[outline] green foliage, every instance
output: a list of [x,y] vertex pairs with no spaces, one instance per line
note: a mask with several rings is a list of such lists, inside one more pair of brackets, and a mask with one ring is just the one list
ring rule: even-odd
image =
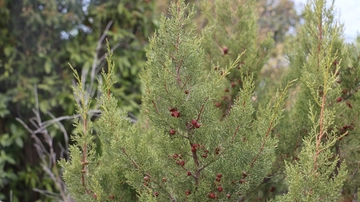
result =
[[[244,1],[238,2],[228,0],[224,1],[215,1],[213,8],[205,0],[202,5],[208,24],[203,30],[203,37],[202,44],[206,52],[206,68],[214,68],[221,74],[225,74],[227,79],[224,83],[223,95],[223,99],[219,99],[218,103],[224,108],[224,115],[227,115],[229,110],[233,104],[234,100],[243,86],[242,77],[246,77],[250,76],[254,77],[255,85],[257,88],[260,81],[258,78],[260,70],[262,69],[273,44],[273,42],[268,36],[264,41],[260,42],[258,35],[258,27],[255,9],[255,1]],[[234,68],[230,70],[229,75],[223,68],[236,59],[241,52],[238,65]]]
[[[0,138],[0,169],[4,171],[6,167],[10,165],[15,166],[17,162],[21,160],[19,156],[16,155],[16,153],[20,152],[23,145],[24,144],[23,139],[25,135],[25,134],[21,129],[20,131],[18,127],[16,124],[12,123],[9,127],[9,132],[15,135],[10,135],[7,133],[1,135]],[[0,190],[3,190],[5,186],[11,182],[15,182],[19,180],[19,176],[17,176],[16,172],[11,168],[12,169],[7,169],[6,168],[7,172],[1,172],[0,177]],[[0,195],[0,199],[2,199],[6,198],[4,194],[6,193],[1,193]]]
[[349,174],[344,187],[344,195],[350,198],[359,193],[360,177],[357,171],[359,167],[358,161],[359,157],[359,144],[360,140],[358,135],[360,131],[359,124],[359,115],[360,105],[359,107],[360,98],[358,92],[360,86],[359,85],[358,75],[360,75],[360,48],[359,44],[360,38],[359,36],[356,43],[347,45],[346,50],[348,61],[347,65],[340,69],[339,76],[341,94],[337,99],[341,99],[337,113],[336,120],[339,124],[338,136],[346,136],[338,138],[341,140],[335,146],[335,151],[346,164],[349,171]]
[[[346,85],[358,85],[354,79],[350,82],[347,77],[342,73],[349,65],[348,49],[343,42],[342,31],[342,26],[335,22],[333,11],[333,5],[327,8],[326,1],[319,0],[305,6],[305,23],[299,31],[297,38],[297,44],[293,46],[292,50],[289,55],[291,69],[285,80],[290,78],[299,77],[299,82],[294,90],[296,102],[286,114],[286,121],[278,125],[277,132],[280,137],[278,155],[278,163],[282,164],[282,160],[286,159],[286,172],[282,173],[281,169],[274,170],[274,175],[286,175],[290,194],[278,199],[288,201],[338,201],[341,194],[346,176],[346,159],[351,157],[343,154],[340,140],[346,137],[352,128],[349,126],[355,123],[357,115],[353,113],[350,99],[346,98],[348,93]],[[277,187],[282,187],[279,182]],[[349,123],[348,119],[354,121]],[[280,193],[283,188],[278,189]],[[283,167],[279,165],[275,168]]]
[[260,35],[268,34],[270,32],[272,35],[272,37],[276,43],[280,44],[285,42],[287,37],[289,34],[289,29],[292,28],[294,29],[299,23],[301,16],[297,14],[294,1],[286,0],[271,1],[261,0],[257,0],[256,5],[259,17],[258,21],[260,28]]
[[[68,161],[61,159],[60,164],[64,170],[64,179],[72,196],[78,201],[205,201],[211,200],[248,201],[264,200],[277,201],[336,201],[349,199],[356,194],[359,185],[357,176],[358,136],[358,87],[359,46],[343,44],[342,26],[336,23],[333,12],[333,6],[327,7],[325,0],[315,0],[307,5],[304,15],[305,23],[300,29],[294,44],[289,51],[290,69],[282,80],[282,90],[266,92],[266,88],[277,85],[258,76],[266,61],[273,40],[268,39],[260,43],[257,34],[256,18],[253,12],[254,1],[216,1],[210,6],[203,6],[208,22],[202,33],[198,34],[194,20],[195,10],[180,0],[171,4],[168,16],[162,15],[159,28],[151,38],[147,53],[147,61],[140,77],[144,85],[140,118],[136,124],[132,123],[112,92],[112,85],[116,86],[114,75],[115,64],[112,60],[112,51],[108,47],[107,66],[102,73],[100,89],[101,95],[97,102],[101,107],[101,118],[95,123],[86,115],[91,107],[88,92],[84,90],[83,79],[73,68],[78,84],[73,90],[79,101],[77,107],[81,116],[75,125],[74,144],[70,150],[71,157]],[[95,134],[99,141],[95,145]],[[286,101],[291,104],[284,107]]]
[[[4,141],[8,138],[11,144],[1,150],[7,157],[13,159],[14,164],[4,159],[4,164],[0,168],[0,173],[5,173],[0,181],[0,200],[10,201],[9,195],[11,191],[23,201],[34,201],[41,197],[32,191],[33,186],[24,185],[23,181],[14,180],[14,175],[20,180],[19,174],[27,167],[33,169],[40,163],[40,159],[26,130],[14,119],[18,117],[32,129],[37,130],[41,126],[32,125],[30,119],[34,117],[32,109],[38,104],[42,119],[46,120],[68,115],[74,115],[76,106],[72,99],[72,94],[68,87],[72,85],[73,77],[65,61],[70,61],[83,77],[84,87],[92,97],[97,97],[97,77],[102,65],[106,62],[103,56],[107,49],[102,44],[106,36],[114,46],[113,50],[117,56],[113,58],[119,64],[113,75],[122,81],[113,86],[112,92],[121,101],[120,106],[134,114],[138,114],[140,99],[140,80],[138,76],[141,67],[145,62],[145,54],[144,47],[148,43],[147,39],[152,32],[156,21],[152,11],[155,3],[141,0],[108,0],[99,2],[94,0],[87,1],[79,0],[52,1],[34,0],[5,0],[0,2],[0,138]],[[54,148],[59,159],[61,149],[57,143],[68,144],[57,126],[46,126],[53,139]],[[72,131],[71,122],[62,121],[65,131]],[[35,169],[34,173],[41,178],[46,174],[40,169]],[[35,187],[43,187],[39,178]],[[12,126],[18,129],[16,131],[12,130]],[[97,108],[93,104],[92,109]]]
[[[289,164],[286,165],[286,173],[288,177],[286,180],[289,184],[289,190],[287,194],[281,197],[277,197],[278,201],[305,201],[303,202],[312,201],[338,201],[341,195],[341,190],[347,174],[345,170],[346,168],[343,163],[340,170],[336,169],[339,159],[333,157],[333,153],[327,148],[322,148],[322,152],[318,155],[318,148],[315,148],[314,139],[306,138],[304,141],[304,148],[300,153],[298,157],[300,160],[293,165]],[[314,162],[314,158],[318,158],[317,162]],[[314,163],[318,165],[315,169],[314,167]],[[334,170],[338,171],[334,175]],[[318,134],[309,134],[315,136]],[[329,159],[334,159],[331,161],[327,160]]]
[[[229,195],[234,200],[240,200],[244,198],[252,198],[249,194],[259,185],[270,170],[274,158],[276,141],[270,134],[272,130],[279,122],[282,110],[282,104],[286,96],[286,90],[277,94],[267,105],[260,107],[258,112],[254,111],[252,96],[254,92],[252,77],[239,70],[240,77],[243,83],[242,88],[227,116],[219,120],[221,110],[214,104],[219,98],[220,85],[225,77],[212,68],[207,67],[205,54],[200,37],[196,35],[195,27],[191,20],[195,11],[187,7],[181,0],[171,5],[169,18],[162,16],[159,29],[151,39],[147,54],[148,60],[141,77],[144,84],[143,106],[142,110],[149,127],[144,126],[145,122],[132,125],[119,110],[113,95],[109,93],[112,76],[113,63],[108,62],[108,74],[103,74],[106,83],[102,87],[102,96],[99,102],[102,108],[102,116],[98,123],[99,127],[97,133],[102,146],[98,156],[91,152],[94,148],[86,146],[91,144],[91,128],[85,127],[89,120],[82,116],[82,124],[77,127],[78,134],[75,138],[76,145],[71,150],[72,157],[69,162],[61,161],[61,166],[65,169],[64,178],[73,197],[78,201],[114,199],[124,199],[124,197],[134,197],[115,190],[131,186],[139,195],[139,200],[151,200],[153,194],[160,201],[168,200],[179,201],[205,201],[211,198],[227,199]],[[231,69],[239,65],[240,60],[237,59],[222,68],[231,74]],[[80,79],[75,73],[78,83],[75,94],[85,98]],[[80,111],[86,113],[87,105],[78,105]],[[85,103],[81,97],[80,103]],[[258,119],[254,119],[255,114]]]
[[[87,92],[82,89],[82,80],[76,71],[72,68],[79,87],[73,89],[76,96],[79,98],[78,111],[81,115],[77,123],[76,135],[72,136],[74,141],[81,147],[71,146],[70,151],[72,155],[69,163],[62,159],[60,165],[67,168],[63,174],[65,182],[76,182],[67,184],[67,188],[73,197],[78,201],[99,201],[113,197],[117,190],[123,190],[115,197],[128,201],[134,197],[134,194],[130,187],[125,183],[125,179],[123,175],[113,162],[114,153],[111,153],[106,145],[110,144],[109,136],[114,132],[112,129],[120,124],[117,120],[126,114],[119,114],[119,110],[114,108],[117,104],[117,100],[109,94],[111,86],[114,84],[113,79],[114,68],[115,66],[111,59],[112,53],[108,47],[109,55],[106,57],[108,66],[108,73],[103,72],[104,83],[100,87],[104,94],[99,100],[101,106],[104,111],[103,115],[99,121],[99,130],[105,132],[98,134],[103,151],[101,153],[102,158],[98,160],[92,134],[93,128],[92,123],[87,115],[90,104],[89,96]],[[105,124],[104,119],[112,121]],[[81,180],[77,178],[81,172]],[[114,178],[118,180],[114,183]],[[91,172],[91,178],[89,175]]]

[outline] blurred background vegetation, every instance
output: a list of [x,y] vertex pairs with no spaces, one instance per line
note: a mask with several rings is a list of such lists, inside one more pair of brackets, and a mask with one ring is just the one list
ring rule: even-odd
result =
[[[144,48],[157,25],[161,11],[166,13],[170,0],[165,0],[0,0],[0,194],[0,200],[11,201],[72,201],[67,195],[60,176],[61,172],[55,162],[62,157],[67,157],[67,145],[72,142],[69,137],[73,129],[72,120],[76,115],[75,104],[71,87],[74,83],[73,76],[68,62],[84,77],[84,88],[93,97],[98,97],[97,88],[100,69],[107,66],[104,55],[106,51],[105,40],[107,38],[114,52],[113,59],[116,65],[116,75],[118,82],[114,87],[113,92],[118,99],[121,107],[129,111],[129,117],[136,119],[141,101],[141,86],[138,74],[146,60]],[[287,0],[257,0],[257,5],[260,41],[270,34],[275,42],[271,58],[262,71],[262,78],[277,80],[286,69],[287,63],[284,54],[284,42],[291,39],[302,16],[295,12],[293,1]],[[97,103],[92,103],[92,116],[95,120],[99,113]],[[196,19],[200,28],[207,24],[200,12]],[[189,0],[188,2],[200,6],[200,0]]]

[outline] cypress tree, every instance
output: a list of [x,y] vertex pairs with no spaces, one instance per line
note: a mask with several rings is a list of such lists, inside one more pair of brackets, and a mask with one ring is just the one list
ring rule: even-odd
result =
[[[88,96],[81,89],[81,78],[74,72],[79,85],[73,89],[82,102],[78,107],[81,116],[76,125],[75,145],[70,148],[71,160],[59,162],[64,170],[64,179],[72,196],[78,201],[205,201],[213,200],[252,201],[264,198],[277,201],[335,201],[357,188],[353,175],[347,175],[347,167],[352,173],[356,173],[356,166],[347,165],[345,159],[351,160],[349,152],[340,152],[352,147],[356,151],[357,147],[346,144],[345,140],[359,140],[350,134],[356,133],[357,113],[351,110],[356,107],[358,84],[357,80],[359,60],[357,47],[344,44],[341,34],[343,27],[334,21],[333,4],[327,9],[325,0],[315,0],[307,5],[305,11],[305,22],[289,52],[290,69],[277,93],[256,97],[265,84],[257,78],[273,42],[269,38],[259,44],[256,34],[256,18],[251,8],[255,7],[253,1],[240,1],[241,6],[234,8],[235,0],[217,1],[211,6],[202,6],[209,22],[201,34],[197,33],[193,18],[195,10],[181,0],[171,4],[168,16],[162,16],[159,28],[151,39],[147,52],[147,62],[141,75],[144,91],[142,101],[141,117],[135,125],[126,116],[126,112],[119,110],[117,103],[110,90],[115,81],[110,49],[107,57],[108,65],[107,72],[103,72],[103,82],[100,88],[102,95],[97,101],[102,108],[101,118],[94,124],[86,116],[89,104]],[[290,91],[293,95],[293,104],[285,109],[284,104]],[[99,144],[94,143],[95,131]]]
[[[169,10],[171,17],[162,16],[160,28],[150,40],[150,46],[147,52],[148,61],[141,77],[144,85],[142,112],[150,124],[144,131],[143,123],[132,125],[116,107],[116,102],[109,90],[113,82],[112,71],[114,64],[109,60],[109,73],[103,73],[104,81],[102,88],[103,96],[98,100],[103,109],[102,116],[98,122],[99,127],[97,133],[100,140],[101,151],[97,154],[91,139],[92,126],[85,116],[88,104],[80,86],[74,90],[84,100],[78,110],[83,116],[77,126],[79,135],[74,138],[78,146],[71,146],[71,160],[67,162],[62,160],[61,164],[65,170],[64,177],[70,191],[77,200],[101,200],[111,198],[124,200],[124,192],[118,191],[129,185],[136,190],[140,201],[155,197],[158,201],[205,201],[211,199],[225,199],[240,200],[257,187],[270,170],[275,151],[276,140],[269,134],[280,120],[285,92],[280,92],[266,105],[261,107],[259,111],[255,112],[252,99],[254,88],[252,76],[240,73],[242,86],[228,115],[224,119],[219,119],[221,111],[216,105],[226,75],[240,63],[241,53],[233,60],[229,60],[228,66],[222,67],[227,74],[221,74],[212,68],[206,68],[205,50],[201,47],[202,38],[196,34],[192,18],[195,12],[181,1],[172,4]],[[75,75],[81,86],[81,78]],[[129,190],[127,197],[131,197],[131,190]]]

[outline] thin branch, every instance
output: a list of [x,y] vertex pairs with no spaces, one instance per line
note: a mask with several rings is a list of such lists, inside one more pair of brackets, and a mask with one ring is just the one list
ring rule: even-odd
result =
[[[322,99],[320,115],[319,119],[320,119],[319,124],[320,130],[318,135],[316,138],[316,153],[314,159],[314,170],[318,169],[317,168],[317,161],[318,157],[321,152],[320,148],[321,140],[324,134],[324,115],[326,100],[326,96],[327,92],[326,87],[327,89],[326,80],[328,78],[324,78],[324,92],[322,96]],[[318,72],[320,69],[320,57],[319,59],[321,52],[321,46],[323,30],[322,25],[322,17],[321,13],[319,17],[318,15],[318,33],[318,49],[317,60],[317,64]]]
[[232,143],[234,143],[236,135],[240,127],[240,123],[238,126],[237,124],[236,130],[235,128],[234,134],[232,138]]
[[[113,23],[113,22],[111,19],[106,26],[104,31],[97,43],[97,46],[94,54],[94,58],[91,70],[90,79],[91,77],[90,84],[90,88],[88,92],[89,93],[93,92],[92,91],[93,86],[95,78],[95,72],[98,65],[98,57],[101,46],[101,45],[107,34],[110,28]],[[85,78],[84,81],[85,83]]]
[[[63,116],[52,119],[48,121],[43,122],[42,126],[40,126],[36,131],[35,129],[34,133],[39,133],[43,130],[44,130],[51,125],[56,124],[54,123],[59,123],[60,121],[67,120],[75,119],[80,117],[81,115],[79,114],[75,114],[77,115],[69,116]],[[89,110],[89,115],[98,114],[102,113],[101,112],[100,110]],[[17,121],[21,120],[18,118],[16,118]]]
[[[105,60],[106,56],[106,54],[105,54],[98,59],[99,62],[98,63],[100,64]],[[118,47],[122,44],[118,43],[114,45],[112,49],[111,47],[111,52],[112,52],[118,48]],[[99,68],[96,72],[98,73],[101,68]]]
[[59,194],[45,190],[42,190],[37,188],[33,188],[33,191],[37,192],[43,195],[46,195],[47,197],[58,198],[59,196]]
[[[42,162],[42,167],[45,172],[52,180],[58,189],[60,193],[58,194],[49,194],[53,192],[44,191],[39,189],[34,189],[34,190],[44,194],[48,196],[52,196],[58,198],[60,197],[63,201],[68,202],[72,200],[68,194],[66,194],[65,185],[60,176],[60,172],[57,169],[57,164],[56,155],[55,151],[53,147],[53,138],[48,132],[46,124],[42,121],[40,112],[38,98],[37,87],[38,86],[34,85],[35,105],[35,109],[33,109],[34,117],[29,120],[31,124],[35,127],[36,130],[31,129],[25,122],[18,118],[15,119],[30,133],[33,140],[35,141],[34,146]],[[43,140],[38,137],[37,134],[42,134]],[[43,144],[45,143],[47,144],[48,148]],[[55,117],[50,114],[53,118]],[[59,124],[59,121],[56,122]]]
[[[56,121],[56,123],[59,127],[63,134],[65,142],[68,143],[69,141],[69,136],[65,128],[61,122],[60,121]],[[52,113],[48,112],[47,111],[48,115],[53,119],[51,120],[55,120],[56,118]],[[66,157],[68,157],[68,144],[65,144],[65,148],[66,146],[65,151]],[[63,149],[62,145],[59,142],[59,146]]]
[[204,109],[204,106],[207,101],[208,101],[209,97],[207,97],[202,105],[200,110],[198,114],[198,116],[196,120],[199,121],[199,120]]

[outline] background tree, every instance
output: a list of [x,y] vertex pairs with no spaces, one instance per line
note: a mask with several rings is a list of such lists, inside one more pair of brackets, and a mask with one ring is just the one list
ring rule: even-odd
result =
[[[282,126],[288,127],[278,127],[279,145],[278,155],[281,164],[285,158],[286,178],[288,194],[278,198],[282,201],[338,201],[346,175],[346,165],[340,159],[340,153],[336,151],[334,146],[339,143],[339,139],[343,137],[344,133],[340,128],[342,124],[340,119],[343,110],[341,94],[340,76],[339,72],[348,65],[348,59],[342,33],[342,26],[334,21],[333,5],[327,9],[325,0],[317,0],[305,6],[305,22],[297,36],[297,44],[289,54],[291,69],[286,79],[293,77],[298,77],[296,102],[286,115]],[[275,172],[281,172],[281,168]]]
[[[53,179],[48,177],[49,173],[42,170],[39,166],[46,164],[45,168],[51,172],[56,165],[56,160],[67,155],[67,133],[73,130],[71,122],[65,120],[74,118],[75,106],[72,100],[72,94],[69,88],[72,84],[73,76],[66,62],[70,61],[80,71],[84,79],[84,89],[89,92],[89,96],[97,97],[97,80],[99,71],[105,63],[105,56],[104,39],[108,38],[113,45],[113,51],[117,53],[114,59],[118,65],[115,75],[122,81],[112,88],[115,96],[122,100],[120,105],[133,114],[137,114],[140,100],[140,92],[138,72],[145,60],[145,52],[143,48],[147,43],[147,38],[152,32],[154,25],[153,3],[146,1],[77,1],[5,0],[0,2],[0,11],[1,15],[0,24],[0,118],[0,145],[1,149],[0,164],[0,200],[10,200],[10,192],[14,201],[34,201],[41,196],[32,191],[35,187],[38,193],[52,193],[58,198],[57,191],[60,187],[54,185]],[[92,116],[96,115],[99,111],[96,106],[92,106]],[[20,121],[25,127],[21,126]]]
[[[205,3],[202,8],[206,18],[207,26],[203,29],[202,33],[204,40],[202,41],[206,56],[206,68],[212,68],[220,74],[225,75],[227,79],[224,84],[224,88],[221,94],[221,98],[217,101],[216,105],[223,108],[224,116],[228,114],[234,101],[243,87],[242,77],[253,77],[257,89],[261,79],[258,78],[272,48],[273,42],[270,37],[260,41],[258,33],[257,14],[255,8],[255,1],[248,2],[244,1],[234,2],[236,1],[216,1],[212,7]],[[224,68],[241,54],[239,65],[227,72]],[[253,95],[255,100],[256,93]]]
[[[353,110],[358,102],[355,89],[358,84],[356,78],[358,74],[358,65],[354,56],[359,54],[352,45],[345,44],[342,32],[343,26],[337,23],[334,14],[334,5],[326,6],[326,1],[319,0],[307,5],[304,14],[305,21],[295,40],[296,44],[289,47],[290,70],[284,77],[285,82],[294,78],[299,78],[296,88],[292,90],[292,100],[288,110],[285,114],[284,122],[275,130],[278,137],[279,135],[278,163],[282,164],[284,159],[288,163],[286,167],[287,185],[281,183],[285,177],[280,165],[275,166],[273,176],[269,183],[273,185],[274,191],[281,193],[288,189],[293,197],[303,197],[303,200],[319,200],[336,201],[339,195],[339,191],[320,192],[328,188],[342,187],[342,180],[335,180],[339,176],[344,175],[344,167],[349,169],[348,177],[342,190],[343,200],[356,199],[358,185],[351,184],[357,179],[357,165],[347,151],[358,151],[359,147],[352,145],[351,141],[358,141],[356,136],[350,134],[357,134],[358,129],[355,127],[358,120],[358,114]],[[313,158],[313,172],[305,171],[306,163]],[[317,168],[318,160],[330,167],[322,168]],[[302,174],[312,177],[311,179],[303,178]],[[295,179],[306,179],[306,181],[296,180]],[[329,148],[327,152],[323,147]],[[292,127],[281,127],[288,125]],[[337,196],[329,194],[331,192]],[[349,184],[353,185],[350,189]]]
[[[345,53],[348,59],[347,63],[340,63],[342,68],[339,72],[339,80],[337,80],[341,93],[336,100],[340,108],[335,120],[337,124],[338,130],[337,134],[340,141],[335,144],[333,151],[340,156],[341,161],[345,162],[349,171],[347,180],[345,181],[345,185],[343,191],[344,198],[348,200],[357,200],[360,193],[359,192],[360,178],[358,170],[360,166],[357,159],[359,159],[358,152],[360,148],[358,144],[360,140],[358,135],[359,133],[359,96],[358,92],[359,90],[360,60],[360,45],[359,47],[360,38],[358,37],[354,44],[346,44]],[[339,136],[346,135],[343,137]]]

